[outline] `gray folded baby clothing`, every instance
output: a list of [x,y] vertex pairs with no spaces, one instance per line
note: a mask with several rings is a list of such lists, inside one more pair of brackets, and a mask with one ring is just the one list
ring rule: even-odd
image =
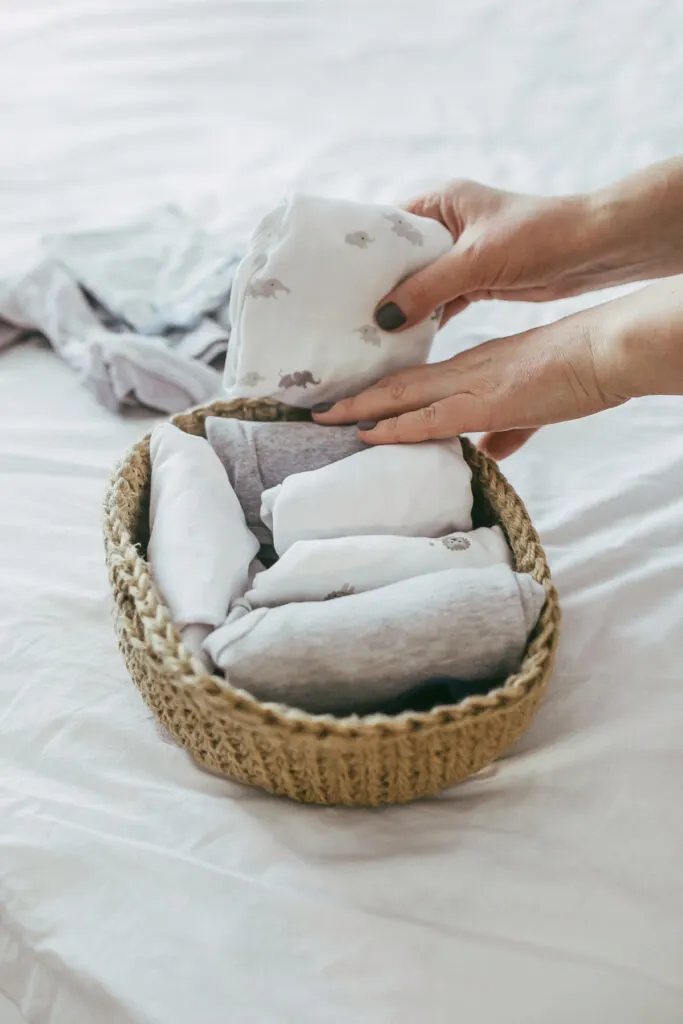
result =
[[280,703],[315,713],[351,714],[364,705],[391,701],[423,680],[444,677],[476,681],[505,677],[519,666],[530,634],[544,604],[544,590],[531,576],[515,573],[506,565],[482,569],[454,569],[395,583],[382,589],[321,602],[310,602],[251,610],[246,601],[237,602],[225,623],[209,636],[203,646],[232,686],[246,690],[261,701]]
[[224,466],[245,513],[247,524],[261,542],[270,543],[271,534],[260,518],[261,495],[263,491],[281,484],[287,476],[322,468],[369,447],[359,439],[356,427],[325,427],[309,422],[256,422],[218,417],[208,417],[205,426],[207,439]]
[[48,238],[45,243],[49,257],[61,265],[113,318],[143,335],[163,335],[170,331],[188,332],[196,328],[208,313],[215,313],[219,321],[223,320],[235,272],[242,253],[229,240],[209,233],[196,221],[177,207],[169,204],[133,223],[97,231],[87,231]]

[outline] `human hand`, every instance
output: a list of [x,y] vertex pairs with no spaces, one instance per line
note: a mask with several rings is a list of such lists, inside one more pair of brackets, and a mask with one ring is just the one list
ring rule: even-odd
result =
[[583,417],[647,394],[683,394],[683,277],[674,277],[607,303],[575,314],[549,325],[507,338],[492,340],[445,361],[411,368],[382,380],[359,396],[341,401],[329,409],[313,408],[314,419],[323,425],[357,423],[363,440],[371,444],[403,443],[450,437],[461,433],[485,432],[481,446],[498,459],[513,453],[542,425]]
[[386,330],[400,330],[418,323],[440,306],[445,306],[441,325],[472,302],[484,299],[543,301],[575,294],[597,285],[591,269],[591,250],[598,245],[588,197],[545,198],[502,191],[471,181],[452,181],[443,188],[406,204],[405,208],[415,214],[436,219],[447,227],[455,239],[454,247],[441,258],[402,282],[378,304],[375,316],[380,327]]

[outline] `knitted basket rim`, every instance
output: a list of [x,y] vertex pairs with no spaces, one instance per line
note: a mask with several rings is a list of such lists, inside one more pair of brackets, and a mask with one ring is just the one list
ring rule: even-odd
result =
[[[528,572],[544,587],[546,598],[536,629],[528,645],[520,669],[495,690],[425,711],[406,711],[394,716],[377,713],[342,717],[314,714],[280,704],[263,703],[221,677],[210,675],[182,642],[152,578],[143,554],[146,525],[149,477],[149,433],[126,453],[114,472],[105,497],[104,534],[106,558],[115,604],[114,612],[120,646],[130,672],[144,698],[173,735],[201,761],[219,771],[211,747],[222,747],[221,730],[239,733],[240,742],[249,736],[267,737],[268,744],[289,746],[312,741],[340,742],[342,747],[402,740],[419,732],[424,742],[444,731],[462,733],[470,723],[475,731],[488,728],[485,723],[509,716],[517,721],[513,742],[529,723],[552,672],[560,619],[558,600],[543,549],[523,503],[494,462],[463,438],[463,448],[483,505],[503,527],[513,550],[516,571]],[[264,421],[309,419],[309,413],[271,401],[218,401],[172,417],[171,422],[187,432],[204,436],[205,419],[212,415]],[[297,798],[328,802],[313,786],[313,796],[290,791],[292,787],[256,780],[239,768],[227,774]],[[186,716],[209,723],[189,737],[179,724],[176,710],[182,704]],[[355,799],[341,802],[366,803],[379,801]]]

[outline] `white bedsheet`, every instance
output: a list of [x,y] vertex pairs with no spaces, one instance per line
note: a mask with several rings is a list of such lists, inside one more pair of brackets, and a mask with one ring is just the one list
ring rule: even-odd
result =
[[[161,738],[118,658],[110,621],[100,533],[100,499],[110,466],[150,422],[117,419],[98,406],[51,353],[34,343],[0,358],[0,993],[0,1024],[14,1024],[16,1005],[28,1024],[349,1024],[452,1024],[674,1023],[683,1020],[683,685],[683,400],[646,400],[592,420],[545,430],[506,466],[542,533],[561,594],[566,619],[556,677],[542,712],[514,753],[488,773],[427,803],[385,811],[353,812],[298,807],[204,774]],[[581,0],[554,6],[542,0],[393,5],[237,3],[207,0],[27,0],[3,11],[3,59],[0,63],[0,245],[3,273],[26,265],[39,233],[118,219],[171,199],[245,230],[286,186],[388,202],[433,179],[456,174],[529,190],[559,191],[593,186],[683,148],[680,2]],[[462,316],[443,344],[525,327],[565,308],[481,306]]]

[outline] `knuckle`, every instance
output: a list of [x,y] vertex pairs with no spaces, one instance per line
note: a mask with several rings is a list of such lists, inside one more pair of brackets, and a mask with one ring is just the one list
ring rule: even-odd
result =
[[388,382],[388,388],[391,399],[400,400],[405,395],[406,389],[406,383],[402,380],[395,380]]
[[381,430],[382,436],[389,438],[396,439],[398,434],[399,418],[394,416],[383,420],[381,422],[378,429]]
[[463,244],[461,254],[463,262],[467,264],[472,284],[471,291],[486,295],[491,290],[486,285],[489,276],[486,272],[487,252],[491,252],[491,243],[484,237],[474,235]]
[[422,424],[428,429],[434,427],[439,417],[439,411],[436,404],[431,404],[422,408],[419,413]]
[[344,399],[334,404],[334,412],[336,416],[344,417],[353,416],[356,410],[356,401],[353,399]]
[[473,187],[476,187],[476,183],[471,179],[464,177],[457,177],[459,178],[450,179],[442,191],[457,196],[461,194],[472,190]]

